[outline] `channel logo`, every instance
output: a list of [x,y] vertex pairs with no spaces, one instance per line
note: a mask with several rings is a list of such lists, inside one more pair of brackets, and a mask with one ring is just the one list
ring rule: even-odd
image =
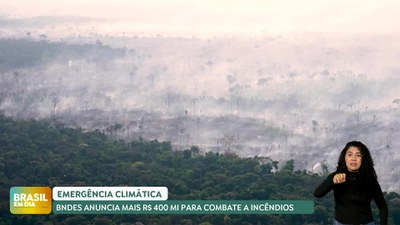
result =
[[50,187],[12,187],[10,190],[10,212],[13,214],[50,214],[52,209],[52,197],[51,195],[52,191]]

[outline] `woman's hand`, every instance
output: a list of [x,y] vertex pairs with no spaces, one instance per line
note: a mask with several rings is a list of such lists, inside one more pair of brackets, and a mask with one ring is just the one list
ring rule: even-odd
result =
[[346,174],[344,173],[337,173],[333,178],[333,180],[334,184],[338,184],[343,183],[346,181]]

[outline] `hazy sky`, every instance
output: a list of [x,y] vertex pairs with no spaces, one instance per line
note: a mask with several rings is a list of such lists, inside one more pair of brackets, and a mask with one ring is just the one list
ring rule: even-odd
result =
[[193,34],[265,34],[273,32],[348,32],[398,33],[400,26],[400,1],[392,0],[374,1],[358,0],[270,0],[141,0],[34,0],[1,0],[0,15],[16,17],[49,16],[55,15],[70,16],[99,17],[116,20],[115,27],[110,29],[117,29],[124,27],[151,32],[188,35]]

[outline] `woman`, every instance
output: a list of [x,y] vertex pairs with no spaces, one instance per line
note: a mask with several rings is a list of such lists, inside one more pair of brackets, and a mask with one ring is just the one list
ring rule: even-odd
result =
[[339,157],[336,172],[330,174],[316,189],[314,193],[315,197],[320,198],[324,196],[333,189],[335,201],[335,218],[334,225],[351,224],[360,224],[373,225],[374,222],[371,210],[371,201],[374,200],[379,210],[380,220],[380,225],[387,225],[388,215],[388,209],[380,186],[378,182],[372,158],[368,149],[364,144],[358,141],[353,141],[346,144]]

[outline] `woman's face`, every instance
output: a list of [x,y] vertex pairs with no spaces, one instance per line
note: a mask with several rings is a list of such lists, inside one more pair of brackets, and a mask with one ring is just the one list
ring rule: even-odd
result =
[[351,172],[357,172],[359,169],[361,165],[362,161],[362,155],[360,150],[356,147],[350,146],[346,152],[345,157],[345,161],[347,169]]

